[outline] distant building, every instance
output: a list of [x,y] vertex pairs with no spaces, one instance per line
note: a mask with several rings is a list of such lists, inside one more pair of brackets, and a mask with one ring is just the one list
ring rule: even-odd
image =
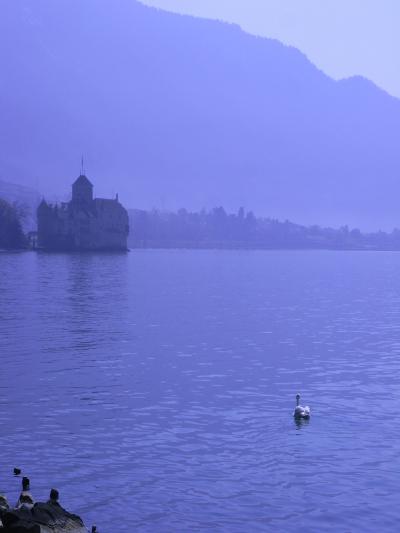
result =
[[75,251],[86,250],[113,250],[118,251],[127,250],[127,239],[129,231],[129,221],[126,209],[118,202],[118,194],[115,199],[107,199],[93,198],[93,186],[86,176],[81,174],[72,186],[72,198],[71,202],[51,205],[43,199],[37,210],[38,232],[38,247],[45,250]]

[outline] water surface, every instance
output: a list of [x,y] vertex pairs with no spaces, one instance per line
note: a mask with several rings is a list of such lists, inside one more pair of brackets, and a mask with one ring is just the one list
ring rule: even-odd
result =
[[[62,505],[81,515],[89,526],[96,523],[101,533],[213,531],[240,532],[392,532],[399,524],[400,443],[400,254],[356,252],[138,251],[120,255],[0,254],[0,491],[6,492],[12,502],[17,499],[20,480],[10,475],[15,465],[31,478],[34,497],[45,500],[52,485],[60,490]],[[297,391],[312,408],[311,422],[296,425],[291,415]]]

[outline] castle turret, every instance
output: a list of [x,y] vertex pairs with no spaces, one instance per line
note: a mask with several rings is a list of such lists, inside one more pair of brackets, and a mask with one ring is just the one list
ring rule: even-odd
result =
[[38,213],[47,213],[49,209],[49,205],[47,203],[43,197],[37,209]]
[[93,186],[92,184],[85,175],[81,174],[73,184],[72,187],[72,203],[76,205],[81,205],[90,204],[93,199]]

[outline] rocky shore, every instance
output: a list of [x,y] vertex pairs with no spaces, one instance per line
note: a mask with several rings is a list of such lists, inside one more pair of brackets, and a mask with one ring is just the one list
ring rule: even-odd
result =
[[[22,480],[22,490],[15,508],[10,506],[5,496],[0,496],[0,533],[88,533],[88,530],[79,516],[70,513],[63,508],[58,501],[59,495],[56,489],[51,490],[49,500],[45,503],[39,502],[35,502],[30,492],[29,479],[25,477]],[[96,528],[92,526],[92,532],[96,532]]]
[[69,513],[61,507],[56,507],[49,503],[37,503],[30,509],[24,508],[9,510],[4,513],[1,518],[3,525],[0,529],[1,533],[89,533],[80,517]]

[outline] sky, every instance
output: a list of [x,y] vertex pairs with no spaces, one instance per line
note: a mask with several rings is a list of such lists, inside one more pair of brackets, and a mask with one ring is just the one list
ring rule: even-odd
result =
[[400,0],[140,0],[145,4],[171,11],[227,21],[238,24],[247,32],[276,39],[300,49],[316,66],[335,79],[358,75],[366,77],[391,94],[400,98],[400,10]]

